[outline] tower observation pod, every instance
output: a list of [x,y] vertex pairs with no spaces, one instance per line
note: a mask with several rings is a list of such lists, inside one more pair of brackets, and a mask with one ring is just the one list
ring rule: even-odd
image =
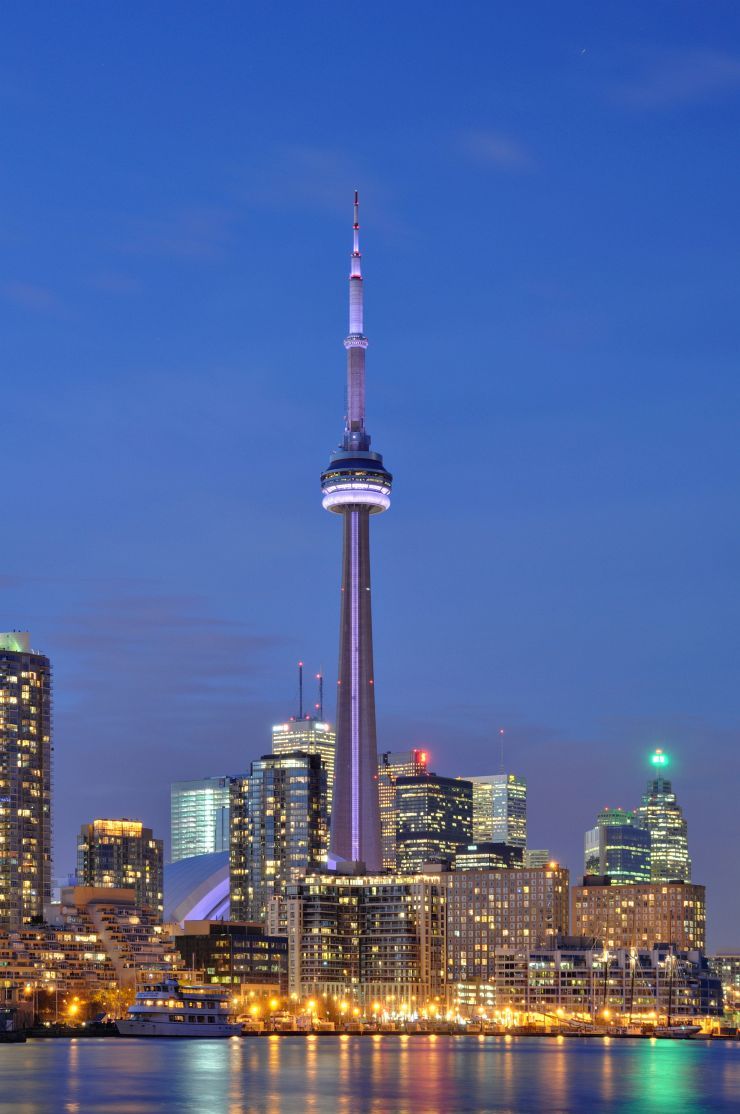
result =
[[359,200],[355,192],[352,254],[349,281],[349,332],[344,342],[347,353],[347,372],[345,429],[340,449],[333,453],[321,477],[323,508],[343,517],[343,553],[340,602],[340,635],[337,695],[335,777],[331,822],[330,861],[363,863],[371,872],[382,868],[381,836],[377,773],[377,754],[372,635],[369,518],[389,508],[392,479],[379,453],[370,451],[370,437],[365,427],[365,355],[368,342],[364,333],[363,290],[359,244]]

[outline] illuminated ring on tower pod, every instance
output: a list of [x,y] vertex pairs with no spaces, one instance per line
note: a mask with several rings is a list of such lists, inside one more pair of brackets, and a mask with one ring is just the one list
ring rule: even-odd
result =
[[323,508],[340,514],[344,507],[353,505],[368,506],[371,514],[376,513],[381,513],[390,507],[390,499],[388,493],[368,484],[348,483],[324,488],[322,503]]

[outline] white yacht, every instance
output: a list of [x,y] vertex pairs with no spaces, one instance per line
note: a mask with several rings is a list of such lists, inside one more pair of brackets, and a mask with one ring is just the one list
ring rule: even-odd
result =
[[227,991],[214,986],[181,986],[176,978],[146,985],[139,990],[125,1020],[117,1022],[119,1035],[129,1037],[227,1038],[241,1034],[241,1025],[229,1021],[229,1000]]

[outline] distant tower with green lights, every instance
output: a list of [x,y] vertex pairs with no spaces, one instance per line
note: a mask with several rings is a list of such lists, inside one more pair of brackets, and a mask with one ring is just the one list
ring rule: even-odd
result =
[[687,823],[672,787],[671,781],[665,777],[665,771],[669,764],[669,756],[661,749],[656,749],[651,756],[650,761],[656,776],[649,780],[641,804],[636,811],[637,822],[651,833],[651,881],[691,881],[691,861],[688,850]]

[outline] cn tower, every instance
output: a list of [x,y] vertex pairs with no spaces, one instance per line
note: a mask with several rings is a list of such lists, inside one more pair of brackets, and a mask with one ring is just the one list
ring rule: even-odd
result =
[[342,516],[343,530],[339,664],[337,695],[335,778],[331,822],[330,861],[364,863],[369,871],[382,869],[372,637],[369,517],[389,509],[392,479],[379,453],[370,451],[370,437],[365,426],[365,355],[368,342],[363,330],[363,283],[359,245],[359,198],[355,192],[352,254],[349,281],[349,333],[344,342],[347,353],[347,375],[345,427],[341,447],[331,455],[330,462],[321,475],[323,508]]

